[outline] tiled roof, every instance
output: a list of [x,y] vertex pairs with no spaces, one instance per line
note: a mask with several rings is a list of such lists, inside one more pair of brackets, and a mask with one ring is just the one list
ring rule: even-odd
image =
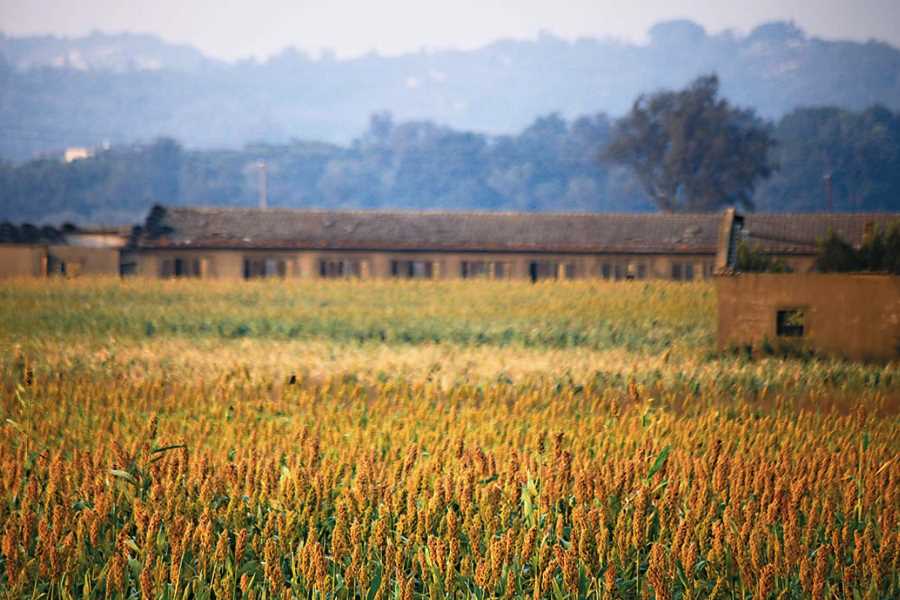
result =
[[178,247],[361,250],[397,250],[583,252],[661,253],[715,253],[720,214],[557,214],[382,212],[328,212],[287,209],[207,208],[166,207],[158,224],[170,232],[155,239],[143,234],[137,241],[138,248]]
[[769,252],[784,254],[815,254],[817,241],[826,237],[830,230],[846,241],[855,246],[859,246],[862,242],[867,226],[885,230],[892,222],[900,220],[900,213],[819,213],[797,214],[768,214],[745,214],[744,234],[751,245],[759,247]]
[[[157,224],[158,236],[143,234],[135,240],[138,248],[189,248],[369,250],[504,251],[537,252],[689,253],[711,254],[716,252],[721,213],[689,214],[557,214],[521,213],[353,212],[285,209],[165,207]],[[773,253],[815,254],[817,241],[831,229],[854,245],[861,243],[867,222],[884,228],[900,214],[814,214],[746,214],[744,229],[750,241]]]

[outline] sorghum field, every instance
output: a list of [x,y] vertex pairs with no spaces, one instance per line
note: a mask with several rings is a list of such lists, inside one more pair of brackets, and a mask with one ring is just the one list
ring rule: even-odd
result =
[[880,599],[900,597],[900,365],[861,365],[802,357],[719,355],[714,351],[715,296],[710,284],[626,283],[235,283],[72,280],[4,283],[0,289],[0,590],[8,598],[354,598],[403,600],[429,598],[749,598]]

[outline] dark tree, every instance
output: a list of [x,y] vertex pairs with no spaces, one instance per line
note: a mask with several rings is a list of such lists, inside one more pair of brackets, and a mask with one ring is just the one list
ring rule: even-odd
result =
[[631,167],[645,190],[661,210],[668,212],[706,212],[733,205],[753,209],[752,196],[756,183],[770,175],[773,169],[768,154],[774,143],[767,126],[752,110],[733,107],[725,100],[717,97],[719,84],[717,75],[699,77],[686,90],[661,92],[648,96],[640,96],[635,102],[630,113],[617,123],[613,140],[604,153],[604,158]]
[[886,230],[877,230],[867,233],[863,244],[857,249],[831,231],[825,239],[820,240],[816,262],[816,269],[821,272],[842,272],[865,271],[888,272],[900,275],[900,219],[897,219]]

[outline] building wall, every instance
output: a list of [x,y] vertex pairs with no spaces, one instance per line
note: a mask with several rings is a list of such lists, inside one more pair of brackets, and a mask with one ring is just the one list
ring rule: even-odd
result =
[[183,261],[202,261],[203,265],[197,276],[215,279],[240,279],[244,277],[245,259],[258,260],[272,259],[284,262],[284,275],[285,279],[320,278],[320,261],[354,261],[362,278],[392,278],[392,261],[430,262],[432,279],[457,279],[462,277],[462,263],[485,262],[491,274],[502,273],[503,278],[518,279],[530,279],[532,263],[539,263],[541,274],[559,279],[602,278],[606,272],[610,279],[621,278],[672,279],[674,264],[680,265],[684,280],[690,266],[693,279],[702,279],[712,274],[713,256],[701,254],[690,255],[586,254],[504,253],[470,252],[462,253],[430,252],[311,251],[221,250],[179,249],[175,250],[148,250],[124,254],[123,264],[134,264],[134,273],[142,276],[159,277],[171,272],[164,262],[179,259]]
[[0,278],[27,277],[38,277],[46,274],[46,264],[47,250],[46,246],[34,245],[10,245],[2,244],[0,248]]
[[79,276],[119,276],[120,254],[119,249],[60,245],[50,245],[48,249],[48,256],[51,266],[57,261],[65,262],[65,274],[70,277]]
[[[767,342],[774,346],[783,343],[829,355],[859,360],[888,360],[900,358],[900,276],[864,274],[796,274],[742,274],[721,276],[715,279],[718,298],[718,345],[721,350],[750,345],[757,349]],[[803,310],[803,337],[779,337],[777,330],[777,311]]]

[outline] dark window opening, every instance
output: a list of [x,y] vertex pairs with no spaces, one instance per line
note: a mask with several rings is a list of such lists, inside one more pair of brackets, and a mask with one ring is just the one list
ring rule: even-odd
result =
[[265,278],[285,278],[287,273],[287,260],[269,257],[264,258],[244,258],[244,279]]
[[490,272],[490,263],[483,261],[461,261],[461,278],[476,278],[487,277]]
[[572,279],[576,278],[576,265],[573,263],[566,263],[564,267],[565,277],[567,279]]
[[603,263],[601,267],[601,274],[602,278],[608,280],[611,276],[611,267],[609,263]]
[[803,337],[805,330],[805,311],[802,309],[786,309],[777,311],[776,320],[776,332],[779,337]]
[[361,277],[362,273],[361,261],[357,260],[331,259],[326,259],[319,262],[319,275],[323,278],[332,278]]
[[67,274],[67,269],[66,262],[57,258],[57,257],[51,255],[47,262],[47,275],[59,275],[63,276]]
[[691,263],[672,263],[671,270],[671,279],[675,281],[690,281],[694,279],[694,265]]
[[647,275],[647,268],[645,264],[641,263],[637,265],[637,279],[646,279]]
[[202,273],[201,263],[201,259],[197,258],[192,259],[176,258],[167,258],[162,260],[160,271],[161,278],[172,278],[201,277]]
[[490,261],[476,260],[472,261],[461,261],[460,266],[460,276],[465,279],[472,278],[491,278],[502,279],[508,277],[510,269],[507,263]]
[[548,261],[535,261],[529,263],[529,275],[532,282],[544,279],[557,279],[558,267],[557,263]]
[[429,279],[433,277],[434,271],[434,265],[432,261],[398,260],[391,260],[391,276],[397,278],[416,278]]

